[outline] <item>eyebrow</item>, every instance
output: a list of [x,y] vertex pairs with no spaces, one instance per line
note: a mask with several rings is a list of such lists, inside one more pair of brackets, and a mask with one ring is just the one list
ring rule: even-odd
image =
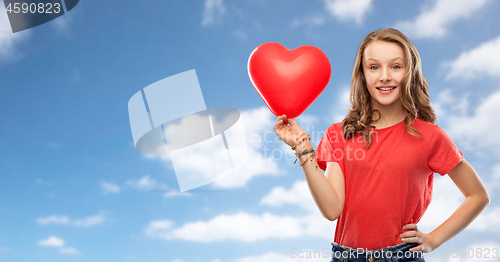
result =
[[[392,62],[399,59],[404,61],[404,59],[400,57],[397,57],[389,61]],[[378,62],[378,60],[371,58],[370,58],[366,60],[367,62],[371,60],[376,61],[374,62]]]

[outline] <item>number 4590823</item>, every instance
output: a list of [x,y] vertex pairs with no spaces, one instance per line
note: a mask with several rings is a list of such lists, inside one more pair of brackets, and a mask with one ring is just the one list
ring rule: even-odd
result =
[[45,13],[60,13],[61,11],[61,4],[59,3],[51,4],[53,3],[37,3],[39,4],[33,3],[30,4],[26,3],[9,3],[9,4],[5,10],[9,13],[40,13],[38,14]]

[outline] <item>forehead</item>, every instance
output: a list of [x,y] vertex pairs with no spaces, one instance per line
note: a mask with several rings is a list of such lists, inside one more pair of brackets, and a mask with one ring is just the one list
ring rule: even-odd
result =
[[364,61],[371,59],[379,61],[386,61],[393,60],[397,58],[404,60],[404,52],[402,48],[398,44],[390,42],[382,41],[373,41],[367,45],[363,53]]

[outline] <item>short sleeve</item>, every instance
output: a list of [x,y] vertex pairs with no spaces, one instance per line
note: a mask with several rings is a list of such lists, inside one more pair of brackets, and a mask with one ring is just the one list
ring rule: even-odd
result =
[[463,158],[463,154],[458,148],[452,140],[440,126],[436,125],[430,144],[427,164],[434,173],[438,173],[442,176],[446,174],[461,162]]
[[319,167],[324,171],[326,171],[327,162],[338,162],[342,170],[343,170],[343,135],[338,128],[335,128],[335,124],[327,128],[327,129],[319,143],[316,152],[316,159]]

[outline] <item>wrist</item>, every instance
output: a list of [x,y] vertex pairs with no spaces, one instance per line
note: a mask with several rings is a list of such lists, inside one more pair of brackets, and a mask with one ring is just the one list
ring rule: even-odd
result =
[[294,150],[296,154],[302,151],[307,148],[312,148],[312,145],[309,140],[307,140],[297,145]]
[[[295,154],[297,158],[294,163],[298,162],[299,160],[299,165],[302,166],[308,162],[315,160],[315,150],[313,145],[311,145],[309,133],[305,132],[298,135],[300,136],[296,138],[294,146],[292,146],[291,150],[295,150]],[[316,162],[314,167],[318,168],[318,166]]]
[[430,245],[432,250],[434,250],[436,249],[444,243],[444,241],[443,241],[437,236],[435,232],[431,232],[427,234],[429,237],[430,242],[429,245]]
[[302,132],[304,133],[299,134],[297,138],[295,138],[294,144],[291,148],[292,150],[296,150],[297,148],[298,147],[305,142],[310,140],[309,134],[306,132]]

